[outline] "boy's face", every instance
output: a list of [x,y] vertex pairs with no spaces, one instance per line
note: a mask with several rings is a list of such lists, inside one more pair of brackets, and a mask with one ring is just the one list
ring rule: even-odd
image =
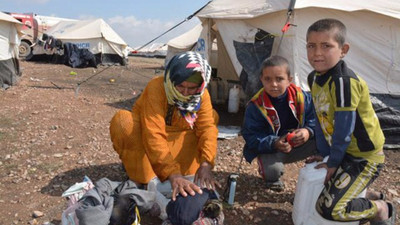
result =
[[332,31],[311,32],[308,34],[307,41],[307,52],[308,60],[311,66],[318,72],[322,74],[326,73],[329,70],[335,66],[346,54],[349,48],[349,46],[346,42],[343,46],[339,46],[339,44],[334,38],[335,30],[331,30]]
[[277,66],[267,67],[263,69],[260,79],[263,85],[265,91],[272,97],[278,97],[284,94],[292,79],[287,73],[286,70],[286,65],[282,65],[284,66]]

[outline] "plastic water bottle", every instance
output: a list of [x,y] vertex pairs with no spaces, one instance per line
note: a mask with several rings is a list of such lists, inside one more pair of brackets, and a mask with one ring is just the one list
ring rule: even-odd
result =
[[230,89],[229,93],[228,108],[228,112],[231,113],[237,113],[239,110],[239,92],[240,90],[238,86],[236,85],[235,85]]
[[[358,225],[360,221],[348,222],[340,222],[330,221],[325,219],[316,211],[315,207],[317,199],[321,192],[324,186],[323,185],[327,171],[325,168],[316,169],[314,168],[317,164],[317,162],[313,162],[315,163],[306,164],[306,166],[300,170],[300,171],[296,188],[294,203],[293,207],[292,218],[295,225]],[[364,197],[366,192],[365,190],[358,196]],[[328,160],[326,158],[324,161]]]
[[229,205],[233,205],[234,203],[235,194],[236,190],[237,179],[239,175],[237,174],[230,174],[228,178],[228,188],[229,186],[228,193],[228,198],[227,202]]

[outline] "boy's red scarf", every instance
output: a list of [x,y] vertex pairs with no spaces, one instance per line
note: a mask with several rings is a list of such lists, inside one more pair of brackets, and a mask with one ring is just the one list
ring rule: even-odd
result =
[[[252,97],[251,101],[254,102],[264,116],[267,120],[276,134],[278,133],[280,126],[280,121],[277,112],[272,104],[270,99],[268,95],[264,90],[264,88],[262,88]],[[296,86],[296,85],[291,83],[287,90],[287,101],[294,115],[298,122],[298,128],[303,124],[304,116],[304,96],[301,88]]]

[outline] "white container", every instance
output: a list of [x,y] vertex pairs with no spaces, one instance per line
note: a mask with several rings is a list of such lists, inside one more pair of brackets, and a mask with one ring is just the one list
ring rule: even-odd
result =
[[229,91],[228,109],[228,112],[231,113],[237,113],[239,110],[239,100],[240,102],[239,94],[240,90],[238,86],[236,85],[234,85]]
[[[315,163],[306,164],[306,166],[300,170],[297,183],[296,188],[294,203],[293,207],[292,218],[295,225],[358,225],[360,221],[348,222],[336,222],[327,220],[320,216],[315,207],[317,199],[321,192],[323,188],[323,183],[327,172],[325,168],[317,169],[313,168],[317,165],[317,162],[313,162]],[[364,198],[366,191],[363,191],[359,196]]]
[[209,84],[209,90],[211,97],[212,103],[217,103],[218,97],[218,81],[214,79],[211,79],[210,83]]

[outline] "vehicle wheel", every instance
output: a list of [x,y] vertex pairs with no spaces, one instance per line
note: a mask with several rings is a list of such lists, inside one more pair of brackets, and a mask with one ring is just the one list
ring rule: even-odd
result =
[[31,48],[29,44],[29,43],[22,41],[20,45],[19,46],[19,56],[20,58],[24,58],[31,54]]

